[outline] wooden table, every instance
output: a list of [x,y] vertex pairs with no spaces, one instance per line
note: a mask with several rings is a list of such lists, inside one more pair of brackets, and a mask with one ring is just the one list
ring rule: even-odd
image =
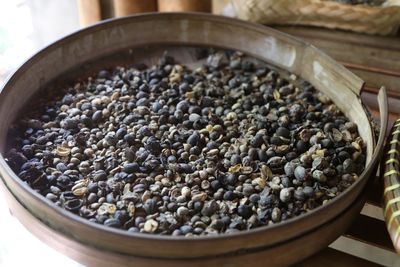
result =
[[[379,87],[383,85],[387,87],[389,96],[390,126],[400,113],[400,37],[388,37],[372,36],[341,31],[335,31],[318,28],[308,27],[278,26],[277,29],[295,36],[316,46],[345,66],[364,80],[366,84],[362,97],[363,101],[367,104],[376,119],[379,115],[376,97]],[[400,256],[396,255],[384,223],[381,208],[381,200],[382,190],[378,176],[374,185],[369,188],[367,193],[368,197],[367,203],[361,213],[344,235],[328,248],[311,257],[296,266],[377,266],[377,263],[389,266],[400,266]]]

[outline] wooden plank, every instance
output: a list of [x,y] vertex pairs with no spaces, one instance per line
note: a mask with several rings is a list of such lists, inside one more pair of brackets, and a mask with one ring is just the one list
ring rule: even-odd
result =
[[400,266],[400,258],[395,252],[380,248],[379,247],[362,242],[356,240],[345,236],[341,236],[330,245],[329,247],[337,250],[369,261],[380,265],[387,266]]
[[367,85],[377,87],[384,85],[390,90],[400,92],[400,37],[389,37],[373,36],[347,32],[322,29],[311,27],[275,27],[278,29],[298,37],[316,46],[341,63],[367,82]]
[[380,177],[376,177],[372,182],[367,188],[366,192],[367,202],[371,204],[371,205],[380,206],[381,206],[383,190],[382,191],[382,186],[381,182]]
[[[341,39],[337,39],[336,42],[329,40],[319,39],[317,35],[315,38],[306,38],[306,40],[325,51],[330,55],[339,61],[350,62],[357,64],[366,66],[386,69],[390,70],[395,71],[400,69],[400,50],[389,50],[381,48],[372,47],[366,46],[362,43],[352,44],[354,43],[347,43],[346,40]],[[354,53],[355,50],[358,53]]]
[[376,203],[374,203],[366,202],[363,208],[360,213],[360,214],[374,218],[382,221],[384,220],[382,208],[380,204],[376,205]]
[[327,267],[331,267],[344,266],[342,267],[350,266],[370,267],[381,266],[376,264],[354,256],[345,253],[331,248],[327,248],[313,256],[293,266],[300,267],[318,267],[322,266]]
[[[361,96],[362,102],[372,110],[379,111],[378,103],[376,94],[368,92],[363,92]],[[388,104],[389,112],[395,116],[400,113],[400,98],[389,97],[388,100]],[[379,116],[376,118],[379,119]]]
[[[400,77],[397,77],[390,75],[378,73],[372,73],[368,71],[357,69],[351,68],[347,68],[351,71],[357,75],[366,82],[367,85],[370,86],[376,87],[385,86],[388,90],[393,91],[400,92],[400,86],[399,88],[400,81]],[[346,65],[347,64],[342,62],[342,64]]]
[[[379,91],[379,87],[376,87],[365,85],[363,89],[363,92],[366,92],[371,93],[375,95],[377,95]],[[394,91],[392,90],[387,92],[388,96],[396,99],[400,99],[400,91]]]
[[361,43],[365,46],[370,46],[380,48],[387,50],[400,50],[399,36],[384,36],[370,35],[338,30],[327,29],[315,27],[297,26],[275,26],[274,28],[288,33],[296,36],[300,36],[306,38],[304,39],[317,37],[320,39],[330,40],[334,42],[339,39],[345,42],[355,44],[361,44]]

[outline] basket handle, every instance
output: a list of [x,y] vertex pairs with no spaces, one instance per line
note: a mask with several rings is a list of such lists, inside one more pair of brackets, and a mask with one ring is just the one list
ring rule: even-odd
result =
[[383,193],[383,201],[384,215],[388,231],[392,240],[394,247],[399,254],[400,252],[400,118],[395,121],[387,141],[387,148],[381,167],[384,192]]

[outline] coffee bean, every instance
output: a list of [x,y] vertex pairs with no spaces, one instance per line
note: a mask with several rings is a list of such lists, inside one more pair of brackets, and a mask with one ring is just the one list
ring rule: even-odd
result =
[[252,211],[252,207],[249,205],[239,205],[238,210],[238,215],[241,216],[246,219],[250,217],[253,213]]
[[[6,153],[7,162],[24,182],[55,204],[92,222],[141,234],[192,236],[236,232],[280,222],[302,214],[321,205],[346,189],[361,175],[365,162],[365,148],[357,130],[357,125],[346,118],[327,96],[318,91],[310,84],[293,75],[288,78],[264,63],[236,52],[202,49],[202,57],[207,58],[207,63],[194,70],[177,62],[166,52],[155,66],[139,64],[102,70],[94,78],[84,79],[72,86],[61,86],[45,93],[49,98],[40,98],[10,129],[10,149]],[[57,98],[53,91],[61,92]]]
[[125,164],[123,168],[124,172],[129,173],[127,174],[137,172],[140,170],[140,167],[138,163],[128,163],[126,164]]

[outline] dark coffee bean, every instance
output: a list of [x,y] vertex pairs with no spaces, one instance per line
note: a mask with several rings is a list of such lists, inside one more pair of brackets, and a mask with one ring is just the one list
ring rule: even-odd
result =
[[269,159],[268,158],[266,151],[262,149],[259,149],[258,152],[258,158],[261,162],[265,162]]
[[189,102],[185,101],[187,100],[183,100],[181,101],[176,105],[176,109],[179,110],[180,110],[185,113],[187,112],[190,106]]
[[294,194],[294,197],[296,200],[303,201],[305,200],[305,192],[304,194],[303,190],[295,190],[293,196]]
[[332,123],[327,123],[325,124],[323,130],[324,128],[324,132],[328,133],[329,132],[336,126]]
[[191,134],[187,140],[187,143],[191,145],[192,146],[196,146],[200,138],[200,134],[199,136],[198,132],[194,132],[192,135]]
[[93,176],[93,180],[96,181],[105,181],[107,178],[107,173],[105,171],[101,170],[97,171],[96,171]]
[[114,218],[110,218],[104,221],[104,223],[105,226],[116,228],[120,228],[121,227],[121,223],[120,220]]
[[124,139],[125,135],[126,137],[127,131],[125,128],[119,128],[116,132],[116,137],[121,140],[122,139]]
[[178,207],[177,203],[171,202],[167,204],[167,209],[172,212],[175,212],[176,211]]
[[307,143],[301,140],[299,140],[298,142],[297,140],[296,147],[296,148],[299,154],[301,154],[307,151],[309,147]]
[[238,210],[238,215],[246,219],[247,219],[253,214],[252,209],[253,208],[249,205],[239,205],[238,209],[237,212]]
[[251,161],[257,160],[258,158],[258,154],[257,149],[253,148],[250,148],[248,152],[248,156]]
[[241,163],[242,161],[241,157],[239,156],[241,155],[234,154],[231,156],[231,160],[230,161],[232,165],[236,165]]
[[143,207],[147,215],[148,214],[152,214],[156,213],[158,209],[157,205],[157,201],[153,199],[149,199],[144,203]]
[[261,199],[260,198],[259,194],[252,194],[249,198],[250,202],[252,202],[254,204],[259,203],[257,202]]
[[138,172],[140,167],[138,163],[127,163],[129,164],[125,164],[123,168],[124,172],[128,173],[128,174],[136,172]]
[[282,145],[283,143],[283,142],[278,136],[275,136],[271,137],[271,141],[270,139],[271,144],[276,145]]
[[295,178],[299,180],[299,181],[303,181],[305,180],[307,176],[307,172],[305,168],[302,166],[297,166],[294,171],[294,174]]
[[37,137],[36,143],[40,145],[42,145],[46,144],[47,140],[48,142],[48,137],[46,136],[42,136],[38,138]]
[[68,170],[67,166],[63,163],[61,162],[56,165],[56,169],[60,171],[60,172],[64,172]]
[[226,191],[223,196],[224,201],[225,200],[227,200],[231,201],[235,199],[236,197],[235,193],[231,191]]
[[216,191],[223,186],[222,185],[218,180],[217,180],[215,180],[211,182],[210,185],[213,190]]
[[207,201],[204,205],[201,211],[201,214],[205,216],[212,216],[218,209],[218,205],[215,200],[210,200],[212,201]]
[[276,131],[276,135],[279,136],[289,139],[287,138],[290,138],[290,132],[287,128],[283,127],[279,127]]
[[344,151],[340,151],[338,155],[338,158],[342,161],[340,162],[344,162],[345,160],[350,158],[350,154],[348,152]]
[[237,183],[238,179],[237,180],[237,175],[232,173],[231,174],[230,172],[226,178],[226,183],[233,186],[234,185]]
[[293,159],[297,158],[297,153],[293,151],[288,153],[285,155],[286,160],[288,161],[295,160]]
[[102,111],[99,111],[99,110],[95,112],[92,116],[92,121],[96,123],[101,121],[103,116],[102,113]]
[[313,188],[309,186],[305,186],[303,189],[303,192],[306,197],[312,197],[314,194],[314,190]]
[[287,188],[292,186],[291,178],[290,180],[289,178],[285,176],[281,178],[281,183],[283,186],[283,187]]
[[151,136],[147,139],[145,148],[154,154],[154,155],[158,155],[161,151],[161,147],[160,142],[153,136]]
[[256,148],[261,146],[264,143],[263,136],[258,134],[256,135],[251,139],[250,143],[253,147],[257,147]]
[[115,146],[118,141],[118,140],[115,134],[113,133],[108,133],[105,137],[104,139],[110,147],[111,146]]

